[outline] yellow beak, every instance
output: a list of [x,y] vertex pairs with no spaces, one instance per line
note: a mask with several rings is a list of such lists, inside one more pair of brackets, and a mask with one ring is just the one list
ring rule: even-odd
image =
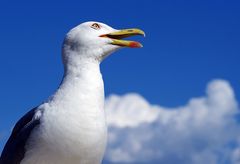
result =
[[111,44],[120,46],[125,47],[138,48],[143,47],[141,43],[134,41],[125,40],[121,40],[121,39],[126,38],[132,36],[138,35],[142,35],[145,36],[144,30],[143,32],[142,30],[133,28],[134,29],[125,29],[110,33],[102,35],[99,36],[102,37],[106,37],[111,39],[112,41],[112,43]]

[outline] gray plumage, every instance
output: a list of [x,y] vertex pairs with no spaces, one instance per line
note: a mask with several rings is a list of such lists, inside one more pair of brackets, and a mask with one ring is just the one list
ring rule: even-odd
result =
[[37,108],[34,108],[24,115],[16,124],[12,132],[10,137],[7,142],[2,152],[0,159],[0,164],[20,164],[21,160],[24,158],[25,150],[25,146],[30,136],[32,131],[40,124],[40,117],[35,117],[35,115],[38,110]]

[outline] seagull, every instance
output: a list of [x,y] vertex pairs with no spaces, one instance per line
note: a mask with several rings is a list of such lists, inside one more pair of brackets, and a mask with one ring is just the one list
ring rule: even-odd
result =
[[111,27],[103,23],[90,21],[81,24],[70,30],[65,37],[62,48],[62,56],[64,67],[64,72],[63,79],[59,87],[54,94],[40,105],[31,110],[27,113],[16,123],[8,140],[2,152],[0,160],[0,164],[101,164],[105,150],[107,138],[107,128],[104,107],[104,85],[99,65],[105,58],[115,51],[125,47],[137,48],[142,47],[141,43],[135,41],[123,40],[123,38],[138,35],[145,35],[143,31],[137,28],[118,30]]

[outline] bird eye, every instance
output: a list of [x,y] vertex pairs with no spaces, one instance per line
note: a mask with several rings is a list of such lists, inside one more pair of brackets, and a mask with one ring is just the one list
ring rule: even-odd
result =
[[99,30],[101,28],[99,24],[98,23],[94,23],[90,26],[94,29]]

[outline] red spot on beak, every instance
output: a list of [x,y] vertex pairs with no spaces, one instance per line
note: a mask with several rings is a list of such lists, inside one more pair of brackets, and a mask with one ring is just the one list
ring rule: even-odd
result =
[[129,47],[134,48],[138,48],[143,47],[141,43],[133,41],[132,40],[129,44]]

